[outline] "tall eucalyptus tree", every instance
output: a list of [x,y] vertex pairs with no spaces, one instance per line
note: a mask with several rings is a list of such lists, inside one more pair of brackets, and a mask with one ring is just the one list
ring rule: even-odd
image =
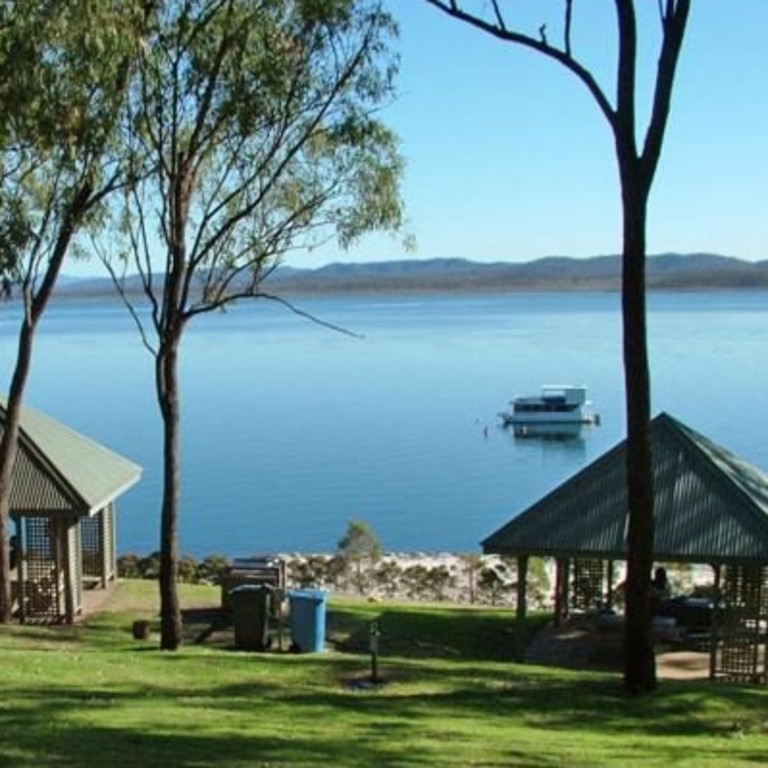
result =
[[145,345],[154,356],[156,395],[162,421],[164,475],[160,519],[161,649],[174,650],[182,640],[176,579],[180,482],[180,409],[178,355],[185,330],[192,319],[248,297],[277,299],[263,282],[289,251],[309,247],[334,236],[345,246],[370,229],[396,229],[402,220],[398,186],[402,165],[394,135],[378,119],[378,110],[392,98],[397,61],[390,48],[396,28],[391,18],[372,0],[179,0],[160,5],[132,93],[128,126],[132,183],[124,202],[124,251],[105,255],[120,286],[120,255],[125,269],[139,274],[148,311],[123,290]]
[[35,332],[45,311],[66,256],[72,252],[83,229],[97,224],[106,196],[118,186],[119,173],[113,153],[121,101],[124,97],[142,15],[131,0],[8,0],[0,4],[0,269],[5,283],[15,285],[23,303],[16,360],[9,385],[0,448],[0,621],[7,622],[11,616],[8,528],[12,473],[17,451],[20,409],[32,361]]
[[533,33],[521,32],[511,20],[519,8],[496,0],[474,4],[482,7],[476,12],[464,10],[473,0],[425,0],[443,12],[499,40],[537,52],[564,67],[586,88],[612,132],[620,180],[623,218],[622,273],[623,350],[627,431],[627,487],[628,509],[624,687],[630,693],[641,694],[656,688],[655,661],[651,636],[650,581],[653,562],[654,504],[650,433],[650,375],[647,350],[645,290],[646,234],[649,196],[660,157],[669,116],[673,86],[688,20],[691,0],[656,0],[661,33],[649,122],[640,141],[637,116],[638,26],[634,0],[614,0],[617,60],[612,100],[593,72],[575,56],[572,31],[575,0],[563,0],[560,31],[541,26]]

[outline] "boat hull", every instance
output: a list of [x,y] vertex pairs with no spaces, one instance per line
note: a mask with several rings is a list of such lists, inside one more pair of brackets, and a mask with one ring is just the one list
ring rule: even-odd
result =
[[592,424],[597,423],[597,415],[585,412],[572,413],[568,414],[564,413],[548,413],[544,412],[536,413],[517,413],[507,411],[499,413],[504,425],[547,424]]

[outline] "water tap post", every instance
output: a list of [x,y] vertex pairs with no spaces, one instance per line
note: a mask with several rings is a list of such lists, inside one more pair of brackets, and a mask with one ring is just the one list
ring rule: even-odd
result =
[[378,664],[379,644],[380,630],[378,621],[374,620],[369,624],[369,646],[371,658],[371,681],[375,683],[379,681],[378,672]]

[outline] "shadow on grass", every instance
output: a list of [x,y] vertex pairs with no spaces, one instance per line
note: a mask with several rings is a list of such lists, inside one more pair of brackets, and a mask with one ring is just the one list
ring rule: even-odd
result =
[[[565,764],[548,749],[532,750],[515,742],[525,728],[545,745],[546,739],[571,741],[574,732],[606,733],[635,745],[616,765],[671,764],[692,758],[692,743],[676,746],[674,738],[708,735],[701,745],[702,755],[712,746],[711,737],[730,737],[734,725],[713,715],[713,711],[759,712],[766,702],[765,692],[710,685],[697,692],[682,683],[642,702],[622,699],[615,680],[573,675],[566,678],[511,669],[506,679],[499,679],[497,670],[480,670],[459,680],[443,669],[443,687],[430,685],[440,669],[403,666],[389,686],[375,692],[352,692],[337,684],[346,667],[331,656],[311,661],[272,658],[250,665],[250,679],[219,685],[203,680],[196,686],[146,685],[115,688],[46,686],[24,691],[5,685],[4,694],[25,703],[20,708],[0,713],[0,762],[13,766],[44,765],[178,766],[188,768],[205,765],[234,766],[332,765],[337,766],[408,766],[462,764],[462,750],[473,750],[472,739],[477,739],[482,765],[544,766]],[[764,758],[764,747],[728,740],[730,758],[758,762]],[[182,657],[157,654],[169,674]],[[642,735],[672,737],[659,744],[651,737],[638,747]],[[568,764],[581,767],[591,762],[574,757]],[[280,681],[301,673],[293,685]]]
[[413,610],[409,608],[385,608],[376,613],[349,608],[335,607],[328,611],[328,634],[337,650],[355,653],[368,652],[370,644],[370,622],[375,619],[379,633],[379,646],[383,654],[416,658],[437,658],[461,660],[502,661],[520,661],[533,634],[547,622],[548,616],[536,616],[520,621],[513,620],[509,613],[496,610],[451,609],[439,608]]
[[[727,753],[730,761],[761,762],[768,744],[764,714],[768,693],[762,688],[737,688],[713,683],[664,683],[657,695],[635,701],[622,696],[619,676],[517,666],[511,663],[545,616],[523,623],[512,621],[508,613],[478,610],[353,606],[329,611],[329,634],[334,645],[346,652],[308,655],[233,653],[199,646],[176,654],[158,652],[154,643],[130,643],[123,618],[92,624],[80,657],[49,661],[52,654],[30,655],[24,672],[0,676],[0,765],[26,766],[177,766],[181,768],[308,765],[371,766],[515,765],[519,766],[666,765],[708,758],[713,745]],[[380,672],[389,684],[370,690],[354,690],[344,683],[365,675],[368,668],[369,621],[380,622]]]

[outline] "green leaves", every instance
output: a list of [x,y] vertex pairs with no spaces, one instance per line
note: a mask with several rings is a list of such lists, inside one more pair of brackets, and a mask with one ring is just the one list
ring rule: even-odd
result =
[[397,229],[403,220],[398,187],[403,167],[395,137],[378,119],[380,108],[393,98],[397,59],[390,47],[397,28],[378,3],[365,0],[189,0],[164,3],[149,29],[143,59],[130,93],[131,122],[126,124],[135,175],[142,189],[134,199],[162,201],[160,205],[143,206],[144,229],[160,232],[160,243],[133,241],[145,250],[134,258],[139,270],[151,264],[171,273],[178,258],[185,259],[185,285],[175,292],[178,312],[194,314],[235,298],[257,293],[260,280],[290,250],[309,247],[334,235],[345,246],[370,229]]
[[0,248],[5,263],[13,262],[17,273],[31,275],[44,268],[58,246],[66,251],[81,225],[101,221],[94,209],[118,179],[115,163],[119,117],[138,46],[139,22],[136,6],[131,0],[12,0],[3,4],[3,23],[0,29],[0,201]]
[[3,105],[9,131],[7,138],[52,154],[62,152],[71,157],[98,150],[105,142],[105,133],[111,130],[115,121],[114,110],[121,100],[131,56],[135,47],[135,15],[129,2],[106,2],[102,0],[64,1],[57,3],[33,2],[14,2],[2,34]]
[[351,520],[344,535],[337,544],[337,551],[340,557],[346,560],[357,561],[363,559],[378,560],[381,555],[381,546],[375,534],[368,524],[359,520]]

